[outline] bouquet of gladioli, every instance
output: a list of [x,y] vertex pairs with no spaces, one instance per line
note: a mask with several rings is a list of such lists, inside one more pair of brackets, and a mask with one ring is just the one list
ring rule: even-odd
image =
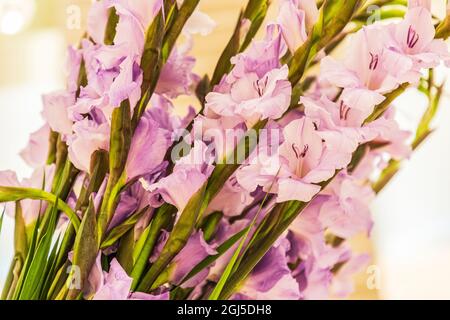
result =
[[[444,84],[434,76],[434,68],[450,62],[450,55],[445,40],[450,34],[450,15],[440,19],[431,14],[431,1],[345,0],[248,0],[210,78],[192,73],[196,58],[189,55],[194,33],[207,34],[215,22],[196,8],[201,0],[101,0],[93,3],[89,13],[87,31],[78,46],[69,48],[67,89],[43,96],[43,113],[47,124],[34,134],[21,156],[36,170],[30,178],[19,181],[13,172],[0,172],[0,197],[5,213],[15,218],[14,255],[1,299],[316,299],[345,296],[352,291],[351,277],[368,263],[368,256],[353,254],[347,241],[359,233],[370,234],[372,223],[369,204],[401,167],[402,162],[434,131],[430,124],[439,106]],[[396,121],[393,101],[407,89],[423,91],[429,102],[415,133],[402,130]],[[179,95],[195,96],[199,102],[183,116],[179,116]],[[277,5],[278,16],[266,24],[267,8]]]

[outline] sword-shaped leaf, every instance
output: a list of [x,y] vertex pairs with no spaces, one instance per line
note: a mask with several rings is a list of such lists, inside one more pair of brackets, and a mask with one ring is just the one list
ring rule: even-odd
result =
[[14,202],[19,201],[24,199],[41,200],[46,201],[54,205],[57,204],[57,208],[62,211],[68,216],[76,230],[78,230],[80,223],[78,216],[73,211],[66,203],[53,194],[37,189],[31,188],[9,187],[0,187],[0,202]]

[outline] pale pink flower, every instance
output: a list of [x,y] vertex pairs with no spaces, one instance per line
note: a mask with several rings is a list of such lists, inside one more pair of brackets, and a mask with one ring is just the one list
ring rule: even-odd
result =
[[[447,46],[444,40],[440,39],[434,39],[435,35],[435,29],[431,13],[428,9],[419,6],[411,8],[407,13],[405,17],[400,23],[389,26],[389,31],[393,41],[389,44],[389,48],[393,55],[401,55],[394,60],[397,64],[404,59],[406,65],[408,63],[412,65],[410,72],[413,75],[405,79],[411,82],[416,82],[420,76],[419,72],[423,68],[429,68],[436,67],[442,59],[448,60],[450,57]],[[395,67],[394,62],[388,67]]]
[[288,1],[283,1],[280,7],[280,12],[278,16],[278,23],[280,27],[285,41],[291,53],[294,54],[297,49],[307,40],[306,24],[305,23],[306,19],[306,15],[304,11],[299,9],[296,5],[294,0],[286,0]]
[[195,58],[187,55],[187,50],[175,47],[161,71],[155,92],[159,94],[164,95],[170,98],[175,98],[183,94],[188,94],[192,92],[196,84],[200,79],[198,75],[194,74],[192,70],[195,65]]
[[56,93],[48,94],[43,96],[43,103],[44,105],[42,113],[43,116],[52,129],[54,131],[66,136],[72,134],[72,128],[73,122],[69,119],[68,108],[75,103],[75,94],[65,91],[55,92]]
[[214,160],[208,152],[208,147],[201,141],[196,141],[192,150],[188,155],[178,160],[175,165],[172,173],[152,185],[141,179],[144,188],[148,191],[155,195],[159,195],[167,202],[177,207],[180,212],[184,209],[190,199],[204,184],[213,170],[212,161]]
[[67,91],[75,93],[78,89],[78,82],[82,57],[82,53],[81,50],[76,49],[75,47],[69,46],[68,50],[67,67],[66,67],[68,71],[67,80]]
[[[382,27],[375,25],[374,26],[366,27],[354,34],[351,40],[351,45],[345,56],[344,60],[340,63],[329,56],[321,60],[321,77],[338,87],[343,88],[342,99],[347,106],[351,106],[367,114],[371,113],[374,106],[382,102],[385,98],[383,94],[390,92],[395,89],[399,85],[398,81],[386,67],[388,60],[385,47],[388,37],[386,30]],[[405,72],[412,66],[403,60],[404,64],[399,63],[395,66],[399,71],[395,73],[400,74]]]
[[133,137],[132,140],[125,169],[128,179],[131,179],[142,176],[151,172],[160,165],[163,161],[167,150],[171,144],[171,132],[162,127],[161,124],[154,119],[151,113],[147,111],[143,115],[140,120]]
[[289,1],[293,1],[293,2],[299,9],[304,11],[305,12],[306,20],[306,25],[309,31],[312,28],[317,21],[318,21],[320,13],[315,0],[287,0]]
[[363,122],[370,115],[365,112],[347,105],[342,99],[336,103],[323,96],[319,99],[313,99],[306,97],[302,97],[300,101],[305,106],[305,115],[312,120],[324,138],[338,140],[339,138],[340,142],[336,141],[335,145],[339,145],[339,149],[343,152],[349,155],[355,151],[359,144],[372,140],[376,135],[370,128],[362,127]]
[[371,187],[360,182],[354,177],[343,174],[338,176],[322,194],[327,196],[320,209],[320,222],[329,229],[331,233],[342,238],[347,239],[359,233],[365,233],[369,236],[373,223],[369,206],[374,198],[375,195]]
[[344,261],[344,263],[332,280],[331,286],[330,290],[335,296],[343,298],[354,292],[354,275],[358,273],[363,271],[365,267],[369,264],[370,260],[370,256],[366,254],[362,254],[360,255],[352,255],[348,260]]
[[50,128],[48,124],[46,124],[30,135],[29,143],[20,153],[23,160],[30,166],[34,168],[38,168],[43,166],[47,160],[49,149]]
[[290,242],[285,238],[280,238],[262,259],[255,267],[250,275],[240,288],[238,294],[234,295],[233,299],[271,300],[298,300],[300,297],[300,290],[297,281],[292,277],[288,262],[287,253],[290,249]]
[[283,130],[284,140],[278,151],[278,155],[272,157],[279,157],[277,161],[260,161],[245,166],[238,171],[236,175],[239,183],[245,188],[252,191],[260,184],[267,193],[271,185],[276,181],[270,192],[277,194],[277,202],[283,202],[291,200],[310,201],[320,190],[319,183],[325,181],[333,176],[337,170],[346,166],[352,157],[345,153],[335,152],[340,148],[333,145],[336,139],[330,139],[331,144],[325,140],[309,118],[304,117],[289,123]]
[[404,159],[410,157],[412,150],[411,151],[410,139],[413,134],[409,131],[401,129],[398,123],[395,119],[395,114],[394,109],[390,108],[384,116],[366,125],[377,135],[373,141],[382,145],[371,152],[379,154],[385,153],[388,154],[395,159]]
[[253,198],[248,191],[241,187],[238,183],[236,177],[233,177],[228,180],[227,181],[221,190],[214,198],[208,207],[207,212],[213,212],[217,211],[221,212],[228,217],[237,216],[241,214],[245,208],[253,202]]
[[431,0],[409,0],[408,3],[408,7],[411,9],[417,7],[421,7],[426,9],[431,12]]
[[156,295],[152,295],[145,293],[136,292],[132,293],[130,291],[133,279],[127,274],[115,257],[111,262],[110,267],[108,272],[102,270],[101,263],[101,254],[99,254],[89,276],[90,292],[85,292],[85,297],[90,298],[91,295],[93,300],[168,300],[168,294]]
[[[117,27],[117,32],[115,40],[115,44],[124,43],[131,45],[130,49],[135,48],[143,48],[144,38],[145,33],[154,18],[162,6],[162,0],[135,0],[131,1],[125,0],[106,0],[93,3],[88,15],[87,27],[88,33],[93,40],[98,44],[103,44],[106,30],[106,26],[109,16],[109,9],[114,7],[120,17]],[[143,52],[140,49],[140,54]]]
[[209,16],[200,10],[196,9],[190,17],[183,28],[183,32],[189,35],[201,34],[201,36],[205,36],[211,33],[218,24]]
[[[282,42],[282,34],[277,25],[267,25],[265,38],[261,40],[252,42],[248,49],[232,58],[231,63],[235,66],[227,78],[235,78],[235,80],[244,77],[248,74],[255,73],[259,78],[263,78],[267,73],[275,69],[281,68],[280,59],[285,53],[286,49]],[[233,82],[233,80],[228,80],[227,82]]]
[[288,108],[290,103],[291,85],[287,79],[288,75],[288,69],[286,65],[278,69],[273,69],[261,77],[256,73],[249,73],[228,83],[229,91],[225,93],[217,92],[209,93],[206,98],[206,108],[219,115],[227,117],[240,116],[250,127],[259,120],[268,119],[278,119],[285,113]]
[[107,123],[98,124],[94,121],[86,119],[75,123],[73,127],[74,134],[67,138],[69,157],[74,166],[80,170],[83,171],[89,172],[91,157],[96,150],[109,150],[109,142],[110,128]]
[[[192,234],[184,248],[178,253],[169,267],[170,271],[170,281],[175,284],[179,284],[190,271],[200,262],[207,257],[217,254],[216,245],[210,245],[206,242],[202,231],[199,231]],[[209,268],[206,268],[183,284],[182,287],[185,288],[194,287],[198,285],[208,276]]]

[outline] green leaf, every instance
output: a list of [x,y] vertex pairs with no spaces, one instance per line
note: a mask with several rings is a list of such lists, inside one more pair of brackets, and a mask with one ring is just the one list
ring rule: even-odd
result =
[[[78,282],[83,287],[95,262],[99,250],[98,246],[96,214],[93,201],[91,198],[87,211],[86,211],[81,224],[80,229],[77,233],[74,246],[73,266],[77,267],[79,272],[73,272],[73,269],[69,276],[72,281],[74,276],[79,276]],[[83,288],[70,288],[68,293],[66,299],[70,300],[78,298]],[[69,283],[73,283],[71,280]]]
[[131,274],[133,268],[134,262],[133,257],[133,253],[135,241],[134,242],[135,235],[133,227],[121,237],[119,245],[117,252],[116,258],[127,274]]
[[[213,74],[210,87],[211,88],[218,84],[221,80],[223,76],[229,72],[231,68],[231,58],[246,49],[253,39],[261,26],[267,14],[270,1],[268,0],[249,0],[245,10],[239,14],[237,22],[233,33],[227,45],[224,49],[219,59]],[[244,19],[250,21],[250,28],[244,33],[242,29],[243,25]]]
[[130,104],[128,100],[124,100],[121,104],[119,108],[115,108],[112,115],[111,126],[110,151],[109,156],[109,165],[110,173],[102,203],[98,220],[98,230],[99,234],[98,239],[101,241],[117,206],[119,198],[119,193],[126,182],[125,169],[129,150],[131,143],[131,115]]
[[109,161],[110,179],[114,185],[121,176],[126,164],[131,141],[131,115],[130,104],[128,100],[124,100],[119,107],[114,109],[111,122],[111,135]]
[[131,276],[134,279],[131,287],[132,291],[141,286],[140,282],[144,271],[148,263],[150,256],[161,233],[162,229],[167,229],[170,223],[174,217],[177,211],[176,208],[167,204],[161,207],[156,213],[155,217],[152,219],[151,223],[144,232],[137,244],[133,255],[135,263]]
[[45,277],[39,294],[39,299],[46,299],[49,290],[55,275],[55,273],[59,270],[56,267],[57,254],[58,254],[60,240],[61,234],[59,234],[51,251],[47,262],[46,269],[44,273]]
[[436,30],[436,39],[442,39],[446,40],[449,36],[450,38],[450,14],[447,14],[446,18],[439,24]]
[[389,108],[394,100],[404,92],[409,85],[408,83],[401,84],[398,88],[391,92],[387,94],[385,100],[380,104],[375,107],[373,113],[365,120],[364,124],[367,124],[376,120],[380,118]]
[[247,227],[242,230],[231,237],[223,243],[216,249],[217,253],[216,255],[209,256],[200,262],[185,276],[178,286],[180,286],[206,268],[213,263],[225,253],[239,241],[247,232],[250,229]]
[[148,226],[147,226],[141,234],[139,238],[136,242],[133,251],[133,260],[135,263],[138,259],[142,251],[149,234],[151,229],[152,222],[151,220]]
[[4,216],[6,209],[4,206],[2,213],[0,217],[0,236],[1,234],[2,228]]
[[303,75],[309,61],[311,52],[314,44],[313,37],[313,32],[308,37],[304,44],[299,48],[297,50],[294,54],[289,64],[289,80],[294,87],[295,85],[299,82]]
[[223,216],[223,212],[214,212],[210,214],[202,221],[202,223],[199,229],[203,230],[203,233],[205,241],[209,242],[211,240],[215,233],[217,229],[217,227]]
[[28,244],[26,227],[25,222],[23,217],[21,205],[19,201],[17,201],[15,207],[15,221],[14,238],[14,242],[15,254],[20,256],[22,261],[25,261],[28,251]]
[[209,92],[211,87],[210,80],[207,74],[199,82],[197,86],[195,91],[196,95],[202,106],[202,108],[203,108],[205,104],[205,100],[206,96]]
[[49,165],[55,163],[56,159],[57,142],[59,137],[59,135],[57,132],[51,131],[49,135],[49,145],[47,159],[47,165]]
[[116,35],[116,28],[119,21],[119,16],[116,11],[115,7],[111,7],[109,10],[109,14],[107,24],[105,31],[104,44],[107,45],[113,45],[114,43],[114,39]]
[[210,85],[211,89],[221,81],[223,76],[229,72],[231,68],[231,58],[236,55],[240,51],[241,45],[241,41],[243,18],[243,13],[241,12],[239,16],[233,33],[228,43],[224,49],[218,61],[211,80]]
[[137,222],[143,215],[148,209],[148,205],[147,207],[143,209],[139,212],[130,216],[126,220],[116,227],[111,230],[108,234],[108,235],[102,243],[100,249],[104,249],[112,245],[116,242],[126,233],[131,229],[134,227]]
[[[218,300],[220,297],[223,289],[229,278],[235,269],[240,263],[239,259],[242,250],[249,236],[252,229],[255,225],[262,210],[264,205],[266,202],[279,173],[279,169],[271,184],[268,191],[260,205],[258,212],[255,215],[247,229],[239,245],[226,267],[222,275],[208,299],[209,300]],[[252,239],[249,244],[251,246]]]
[[134,112],[132,122],[132,129],[135,130],[138,124],[140,119],[146,108],[156,87],[162,67],[162,61],[161,50],[163,42],[164,32],[164,21],[161,11],[155,18],[146,33],[146,37],[143,55],[142,56],[140,65],[143,72],[143,79],[141,87],[142,96]]
[[154,289],[153,284],[160,274],[169,264],[172,260],[181,250],[186,244],[193,231],[199,217],[205,193],[205,185],[199,189],[189,201],[185,208],[179,217],[160,255],[151,267],[147,274],[144,277],[138,288],[139,291],[148,292]]
[[54,194],[50,193],[37,189],[30,188],[8,187],[0,187],[0,202],[14,202],[19,201],[24,199],[41,200],[46,201],[54,205],[57,203],[58,209],[64,212],[69,218],[77,231],[78,227],[79,229],[80,222],[77,216],[67,204],[63,201],[57,198]]
[[[41,224],[41,220],[40,215],[36,222],[32,226],[32,230],[28,252],[26,259],[24,263],[22,263],[20,272],[18,274],[18,278],[14,288],[10,292],[10,297],[15,300],[19,298],[23,285],[26,276],[34,257],[38,243],[39,228]],[[53,209],[50,213],[50,216],[53,211]]]
[[271,1],[269,0],[249,0],[248,4],[244,12],[243,17],[251,21],[251,25],[240,48],[240,52],[244,51],[251,42],[255,36],[262,24],[267,14],[269,6]]
[[330,41],[345,28],[357,11],[363,1],[359,0],[325,0],[323,7],[323,31],[321,34],[321,48],[325,45]]
[[54,210],[51,213],[51,217],[46,233],[39,242],[31,261],[30,266],[26,274],[19,297],[19,300],[25,300],[38,299],[45,277],[45,272],[48,262],[48,258],[51,247],[53,235],[57,225],[57,212],[56,207],[58,207],[58,201],[57,199]]
[[64,286],[66,284],[67,276],[67,270],[70,265],[69,261],[67,260],[66,260],[63,265],[59,268],[50,286],[49,290],[48,290],[46,299],[49,300],[55,300],[57,295]]
[[[182,4],[178,11],[176,16],[166,33],[164,39],[162,53],[163,62],[166,62],[175,44],[175,43],[184,27],[185,24],[192,14],[196,8],[200,0],[185,0]],[[176,3],[173,5],[177,5]]]
[[17,285],[23,265],[24,261],[22,259],[19,255],[15,255],[13,259],[9,270],[8,275],[5,281],[0,300],[9,300],[11,299]]
[[[103,150],[96,150],[91,157],[91,162],[90,175],[85,177],[85,181],[88,181],[88,187],[83,187],[77,200],[75,207],[75,211],[85,211],[89,203],[89,195],[98,191],[104,179],[109,168],[108,157],[108,152]],[[72,225],[69,225],[65,231],[63,239],[59,248],[55,264],[55,270],[59,270],[64,265],[68,258],[68,254],[72,249],[75,238],[75,230]]]
[[[97,150],[91,155],[89,175],[85,177],[83,185],[75,207],[75,211],[84,211],[89,203],[89,196],[94,193],[98,192],[109,170],[109,153],[104,150]],[[86,183],[87,183],[87,187],[84,187]]]

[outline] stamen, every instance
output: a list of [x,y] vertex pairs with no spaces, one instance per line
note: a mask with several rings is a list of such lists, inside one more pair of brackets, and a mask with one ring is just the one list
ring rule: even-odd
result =
[[418,42],[420,38],[419,34],[410,26],[408,30],[407,40],[407,44],[409,48],[413,49]]
[[301,158],[300,157],[300,153],[298,148],[296,144],[294,144],[296,143],[292,144],[292,146],[291,146],[294,152],[297,159]]
[[263,81],[260,79],[256,80],[253,84],[254,89],[255,89],[260,97],[264,94],[264,91],[267,86],[268,82],[268,77],[265,77]]
[[351,108],[350,109],[347,105],[346,106],[342,100],[341,99],[340,108],[340,119],[343,120],[347,120],[349,112]]
[[318,130],[318,126],[316,122],[313,122],[314,129],[317,131]]
[[293,149],[297,159],[295,174],[299,176],[303,176],[303,173],[304,159],[306,156],[309,149],[309,145],[305,144],[303,150],[300,154],[300,151],[297,145],[296,144],[292,144],[292,149]]
[[304,147],[304,149],[302,153],[300,155],[303,159],[306,155],[309,149],[309,145],[307,143]]
[[377,67],[379,62],[379,56],[380,55],[376,54],[369,53],[371,57],[371,61],[369,65],[369,69],[372,70],[376,70]]

